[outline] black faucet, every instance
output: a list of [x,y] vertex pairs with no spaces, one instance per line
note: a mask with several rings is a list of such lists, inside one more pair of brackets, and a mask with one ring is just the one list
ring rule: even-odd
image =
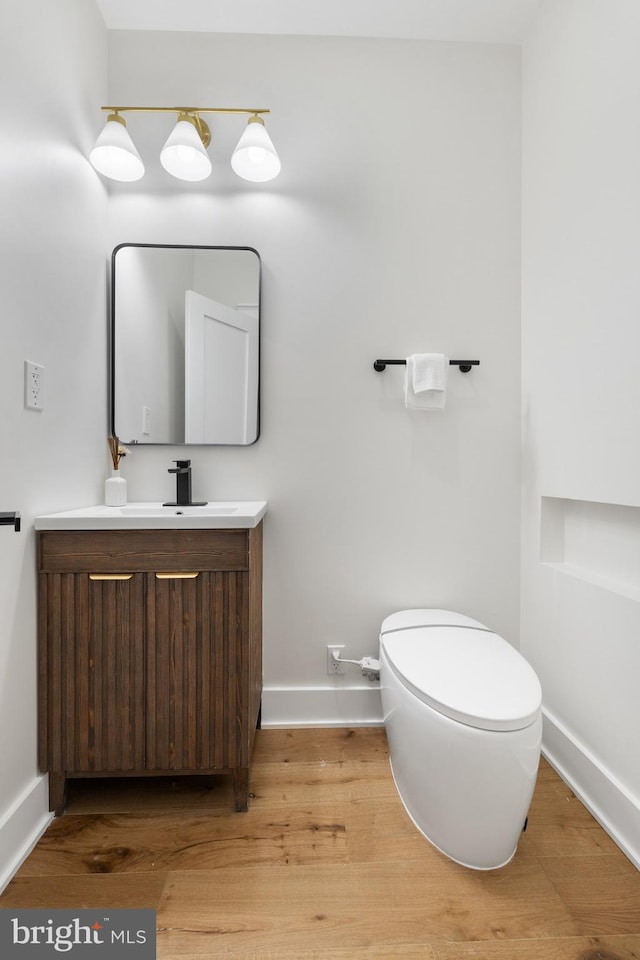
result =
[[176,501],[164,503],[163,506],[204,506],[207,502],[200,502],[194,503],[191,499],[191,460],[175,460],[176,467],[167,469],[170,474],[176,474]]

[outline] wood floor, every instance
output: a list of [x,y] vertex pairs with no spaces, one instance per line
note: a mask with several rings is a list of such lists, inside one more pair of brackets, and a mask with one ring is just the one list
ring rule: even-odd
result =
[[249,813],[233,813],[232,791],[227,780],[123,781],[76,781],[71,784],[67,813],[55,820],[0,899],[0,907],[156,907],[158,960],[425,960],[640,960],[640,875],[546,763],[542,764],[528,826],[512,864],[498,871],[472,872],[449,862],[418,834],[398,800],[390,774],[384,732],[377,727],[348,730],[259,730],[254,753]]

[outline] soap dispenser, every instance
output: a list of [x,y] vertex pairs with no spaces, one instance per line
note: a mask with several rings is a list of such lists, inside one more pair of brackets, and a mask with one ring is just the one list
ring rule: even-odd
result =
[[121,476],[119,469],[116,468],[111,471],[111,476],[105,480],[105,497],[104,501],[106,506],[124,506],[127,502],[127,484],[125,478]]
[[127,502],[127,486],[125,478],[120,475],[119,466],[120,461],[127,453],[126,449],[120,446],[119,440],[117,436],[113,435],[108,438],[108,444],[111,456],[113,468],[111,472],[111,476],[106,479],[105,484],[105,497],[104,501],[106,506],[124,506]]

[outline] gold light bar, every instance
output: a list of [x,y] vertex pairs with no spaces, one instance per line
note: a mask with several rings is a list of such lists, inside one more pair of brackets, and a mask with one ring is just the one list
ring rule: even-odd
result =
[[260,115],[270,113],[270,109],[264,108],[252,109],[254,108],[223,108],[217,107],[213,108],[191,107],[149,107],[127,106],[102,106],[101,110],[115,113],[126,112],[157,112],[182,113],[192,114],[205,113],[239,114],[252,115]]

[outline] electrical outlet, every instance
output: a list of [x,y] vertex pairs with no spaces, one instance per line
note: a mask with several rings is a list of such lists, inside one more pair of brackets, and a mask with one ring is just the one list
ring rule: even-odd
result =
[[24,364],[25,408],[42,411],[43,407],[43,378],[44,366],[25,360]]
[[327,675],[340,675],[344,673],[344,665],[338,661],[336,661],[333,655],[334,650],[341,656],[344,650],[344,645],[327,645]]

